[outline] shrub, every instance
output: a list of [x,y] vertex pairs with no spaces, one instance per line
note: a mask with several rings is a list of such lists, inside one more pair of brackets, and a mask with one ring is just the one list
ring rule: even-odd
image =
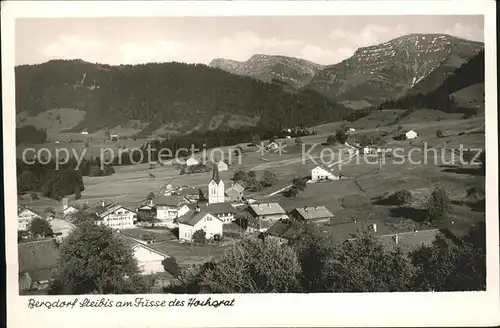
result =
[[303,142],[301,138],[299,137],[298,136],[295,140],[295,145],[299,145],[298,146],[302,145]]
[[345,130],[343,129],[338,129],[336,133],[336,138],[338,141],[339,142],[343,144],[344,143],[347,141],[347,135]]
[[438,129],[436,132],[436,136],[439,138],[442,138],[444,136],[442,131]]
[[335,144],[337,140],[336,141],[336,137],[333,135],[329,135],[326,141],[327,144],[331,145]]
[[206,239],[206,232],[203,230],[202,229],[195,231],[193,234],[193,242],[200,244],[201,244],[205,243]]
[[441,189],[442,188],[436,187],[430,196],[427,203],[427,208],[428,220],[432,222],[433,221],[443,219],[451,210],[451,202],[445,190]]
[[412,193],[407,190],[401,190],[396,192],[391,196],[391,197],[395,204],[400,205],[409,203],[412,199]]
[[298,192],[297,188],[293,187],[290,188],[283,193],[285,197],[292,198],[297,196]]

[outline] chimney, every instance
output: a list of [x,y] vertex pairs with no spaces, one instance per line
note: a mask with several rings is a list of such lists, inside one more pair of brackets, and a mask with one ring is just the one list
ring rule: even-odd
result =
[[200,212],[201,210],[198,204],[195,209],[195,212]]
[[374,232],[376,233],[377,231],[377,225],[375,222],[373,225],[372,223],[373,231]]

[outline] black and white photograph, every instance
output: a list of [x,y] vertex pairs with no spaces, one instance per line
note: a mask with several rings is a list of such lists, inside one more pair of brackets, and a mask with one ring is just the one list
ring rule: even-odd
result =
[[[23,302],[23,311],[48,311],[45,301],[72,300],[83,307],[114,307],[117,315],[164,300],[175,303],[196,318],[196,305],[221,312],[234,310],[243,294],[259,294],[267,308],[291,294],[299,295],[393,295],[408,291],[421,296],[452,292],[492,292],[498,305],[498,219],[498,184],[496,70],[487,59],[495,59],[496,36],[486,34],[486,13],[439,13],[391,14],[390,9],[371,14],[359,0],[360,13],[336,14],[334,9],[312,14],[291,2],[279,1],[267,14],[171,15],[151,10],[149,15],[60,16],[11,18],[12,69],[9,89],[11,99],[3,107],[5,204],[17,209],[17,231],[14,218],[6,214],[7,264],[15,277],[7,282],[17,285],[16,302]],[[237,310],[240,316],[256,316],[250,304]],[[289,5],[294,14],[277,13]],[[274,294],[272,304],[261,294]],[[254,3],[264,10],[265,0]],[[238,1],[229,1],[236,12]],[[62,310],[53,309],[46,319]]]

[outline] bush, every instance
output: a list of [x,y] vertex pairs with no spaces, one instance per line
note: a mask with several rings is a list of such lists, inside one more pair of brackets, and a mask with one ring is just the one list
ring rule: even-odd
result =
[[203,230],[202,229],[195,231],[193,234],[193,242],[200,244],[201,244],[205,243],[206,239],[206,232]]
[[395,192],[391,197],[391,198],[394,202],[397,205],[401,205],[406,204],[411,202],[412,198],[412,193],[407,190],[402,190]]
[[336,137],[337,141],[343,144],[347,141],[347,135],[345,130],[343,129],[338,129],[336,133]]
[[427,203],[427,207],[428,221],[432,222],[433,221],[443,219],[451,210],[451,202],[445,190],[441,189],[442,188],[436,187],[430,196]]
[[331,145],[335,144],[337,140],[335,136],[333,135],[329,135],[326,141],[327,144]]
[[299,146],[302,145],[303,142],[301,138],[299,137],[298,136],[295,140],[295,145]]
[[441,130],[437,130],[436,132],[436,136],[439,138],[442,138],[444,135],[442,131]]
[[293,187],[290,188],[283,193],[284,196],[290,198],[296,197],[298,193],[298,192],[297,188]]

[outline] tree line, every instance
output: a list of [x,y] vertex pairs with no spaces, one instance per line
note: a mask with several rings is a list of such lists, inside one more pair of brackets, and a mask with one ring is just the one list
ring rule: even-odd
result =
[[78,131],[89,126],[93,130],[98,130],[108,126],[114,126],[134,119],[150,123],[146,130],[150,132],[169,122],[209,122],[213,116],[242,115],[259,119],[258,125],[267,128],[281,129],[301,124],[313,125],[325,122],[340,120],[351,111],[342,105],[332,102],[315,91],[307,90],[292,93],[284,91],[280,86],[246,77],[234,75],[202,64],[158,63],[112,66],[75,61],[55,60],[43,64],[15,67],[17,112],[26,111],[35,114],[54,108],[73,108],[87,111],[84,121],[73,130]]
[[28,143],[33,144],[44,144],[47,140],[47,133],[45,129],[38,129],[31,125],[25,126],[16,128],[16,145]]

